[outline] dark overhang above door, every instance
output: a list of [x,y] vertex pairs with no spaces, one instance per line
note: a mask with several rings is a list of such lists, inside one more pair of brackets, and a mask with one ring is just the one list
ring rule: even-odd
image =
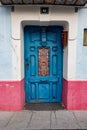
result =
[[18,5],[22,5],[27,4],[25,5],[32,4],[43,4],[46,5],[44,4],[49,5],[47,4],[54,5],[58,5],[71,6],[84,6],[87,2],[87,0],[0,0],[0,2],[4,5],[13,5],[17,4]]

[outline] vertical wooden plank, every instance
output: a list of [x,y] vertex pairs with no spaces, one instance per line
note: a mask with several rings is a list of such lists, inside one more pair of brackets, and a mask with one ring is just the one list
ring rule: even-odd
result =
[[56,100],[57,98],[57,87],[58,87],[56,83],[53,83],[52,86],[52,100]]
[[35,83],[31,83],[31,100],[35,100],[36,98],[36,84]]
[[53,67],[52,72],[53,75],[57,75],[57,55],[53,55],[52,58],[52,69]]
[[31,76],[35,76],[36,74],[36,59],[34,55],[31,55],[30,58],[30,74]]

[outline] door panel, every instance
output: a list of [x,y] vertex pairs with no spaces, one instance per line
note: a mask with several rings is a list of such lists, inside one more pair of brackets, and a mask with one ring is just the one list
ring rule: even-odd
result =
[[61,102],[62,92],[62,54],[61,37],[62,27],[54,26],[43,27],[35,26],[26,26],[24,30],[24,42],[25,40],[24,46],[25,50],[24,48],[25,55],[24,53],[25,61],[25,82],[26,98],[26,102]]
[[38,94],[38,98],[44,100],[42,99],[47,100],[49,100],[49,84],[47,83],[41,83],[43,82],[39,83],[39,89],[38,87],[39,93]]
[[30,72],[30,76],[35,76],[36,74],[36,59],[35,55],[30,55],[30,69],[31,67]]
[[31,88],[31,91],[30,89],[31,95],[31,99],[34,100],[35,100],[37,96],[36,95],[36,84],[32,83],[30,84]]
[[49,58],[49,53],[50,49],[45,47],[42,47],[38,48],[38,75],[41,76],[45,76],[49,75],[49,61],[50,63]]

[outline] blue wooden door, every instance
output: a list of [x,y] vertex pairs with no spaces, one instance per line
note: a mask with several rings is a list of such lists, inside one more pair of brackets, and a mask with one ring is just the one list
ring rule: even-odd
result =
[[62,31],[62,27],[56,26],[41,27],[39,26],[26,26],[24,29],[24,48],[25,55],[24,53],[25,65],[25,84],[26,98],[26,102],[61,102],[62,92],[62,58],[63,60],[62,51],[61,36]]

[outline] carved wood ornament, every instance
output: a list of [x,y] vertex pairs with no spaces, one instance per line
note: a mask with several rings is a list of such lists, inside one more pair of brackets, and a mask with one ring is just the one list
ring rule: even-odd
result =
[[45,76],[49,75],[49,48],[39,48],[39,76]]

